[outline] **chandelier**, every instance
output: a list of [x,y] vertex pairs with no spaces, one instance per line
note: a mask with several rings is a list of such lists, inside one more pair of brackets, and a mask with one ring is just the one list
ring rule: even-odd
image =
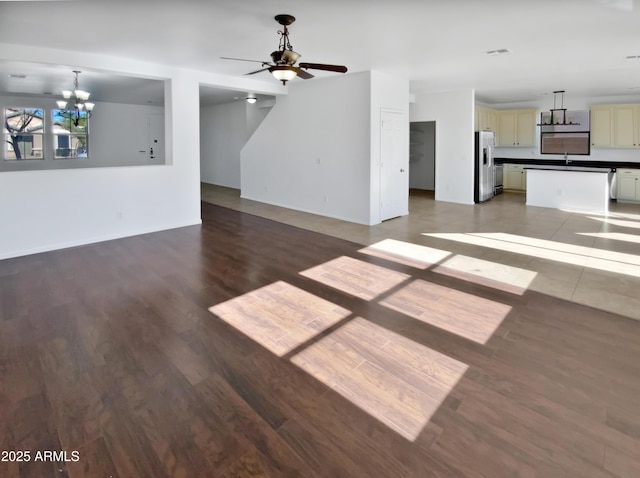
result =
[[73,120],[75,126],[78,126],[82,111],[86,111],[86,117],[90,119],[95,104],[87,101],[90,97],[90,93],[79,88],[79,84],[78,75],[82,72],[77,70],[72,70],[75,75],[74,84],[74,88],[72,91],[63,89],[62,94],[65,100],[61,100],[57,101],[57,104],[60,109],[67,109],[67,100],[73,100],[75,113]]

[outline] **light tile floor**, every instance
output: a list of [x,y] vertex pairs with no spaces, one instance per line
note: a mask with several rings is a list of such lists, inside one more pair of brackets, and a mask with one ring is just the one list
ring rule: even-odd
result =
[[498,277],[503,281],[521,285],[524,277],[532,290],[640,320],[640,205],[612,202],[608,216],[526,206],[524,194],[506,192],[483,204],[465,205],[436,201],[428,192],[412,191],[409,204],[410,214],[372,226],[365,226],[240,198],[239,190],[202,183],[201,196],[203,201],[369,246],[389,238],[447,252],[446,266],[484,277]]

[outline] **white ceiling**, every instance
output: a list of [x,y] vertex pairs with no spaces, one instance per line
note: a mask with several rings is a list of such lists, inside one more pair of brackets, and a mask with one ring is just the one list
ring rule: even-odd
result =
[[[474,87],[478,98],[489,105],[532,100],[558,89],[567,90],[567,96],[640,96],[640,59],[628,60],[627,56],[640,54],[640,6],[637,0],[399,0],[392,1],[369,0],[79,0],[67,2],[0,1],[0,42],[83,51],[173,65],[240,77],[260,64],[220,60],[221,56],[266,60],[278,44],[278,25],[273,19],[275,14],[290,13],[298,19],[290,28],[291,43],[304,61],[347,65],[351,71],[379,70],[410,79],[412,93]],[[504,48],[511,50],[511,54],[490,57],[486,52]],[[1,70],[0,88],[7,88],[6,71]],[[72,80],[71,66],[64,66],[69,84]],[[84,73],[87,82],[94,80]]]

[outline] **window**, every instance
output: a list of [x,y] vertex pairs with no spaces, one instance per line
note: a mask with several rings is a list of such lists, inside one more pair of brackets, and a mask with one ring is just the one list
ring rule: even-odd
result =
[[79,111],[53,110],[53,130],[55,159],[78,158],[88,157],[88,117],[86,111]]
[[43,159],[43,141],[44,121],[42,109],[24,108],[4,108],[4,126],[3,130],[5,142],[4,153],[4,159],[9,160]]

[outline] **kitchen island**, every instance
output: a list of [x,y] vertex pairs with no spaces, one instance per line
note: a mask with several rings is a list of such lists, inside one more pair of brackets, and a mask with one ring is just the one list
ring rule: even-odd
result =
[[603,168],[560,166],[533,166],[525,168],[527,172],[526,199],[526,205],[596,213],[607,213],[609,209],[610,193],[610,184],[609,180],[611,169]]

